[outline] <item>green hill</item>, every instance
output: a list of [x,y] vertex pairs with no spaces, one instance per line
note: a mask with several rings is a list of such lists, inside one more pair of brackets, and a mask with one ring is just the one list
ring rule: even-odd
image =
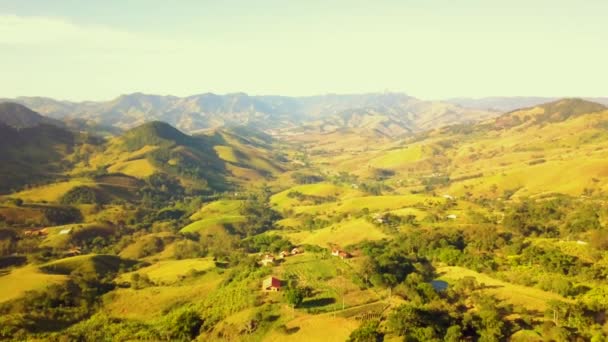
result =
[[97,278],[101,278],[110,274],[115,274],[119,271],[121,267],[126,268],[133,266],[136,262],[131,260],[123,259],[117,256],[111,255],[93,255],[86,255],[70,257],[41,265],[40,269],[47,273],[52,274],[69,275],[70,273],[77,272],[81,274]]
[[183,185],[194,190],[221,191],[240,185],[245,181],[266,179],[281,171],[282,167],[277,162],[271,161],[271,151],[272,139],[263,133],[243,128],[236,128],[228,130],[217,130],[204,135],[187,135],[166,123],[155,121],[136,127],[109,141],[103,149],[98,151],[91,156],[87,165],[83,165],[85,170],[104,168],[110,172],[121,173],[141,179],[145,178],[155,173],[164,173],[179,179]]
[[18,130],[0,123],[0,179],[0,193],[13,189],[18,189],[27,184],[33,184],[54,179],[62,172],[68,169],[69,165],[67,158],[72,152],[78,142],[79,137],[75,134],[62,128],[44,124],[32,127],[24,128]]
[[180,132],[179,130],[164,122],[158,121],[152,121],[127,131],[122,137],[122,142],[129,151],[139,150],[145,146],[171,146],[180,145],[192,147],[204,142]]

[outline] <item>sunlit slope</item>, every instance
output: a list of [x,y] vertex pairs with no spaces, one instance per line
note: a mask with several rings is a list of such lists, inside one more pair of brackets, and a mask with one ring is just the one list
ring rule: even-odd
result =
[[[460,146],[450,151],[451,163],[449,170],[450,178],[463,180],[451,184],[448,189],[454,194],[476,193],[480,195],[502,195],[505,191],[513,193],[517,196],[525,196],[546,193],[562,193],[577,195],[589,190],[604,190],[608,184],[608,111],[604,110],[580,115],[581,110],[597,110],[603,107],[572,99],[572,103],[558,102],[570,110],[569,115],[564,118],[558,113],[549,112],[558,104],[549,104],[547,108],[539,107],[507,114],[525,118],[520,124],[509,128],[488,130],[483,136],[473,139],[467,139]],[[503,118],[498,118],[496,124],[500,124]],[[577,104],[581,105],[582,109],[575,109]]]
[[61,284],[67,281],[68,279],[65,275],[49,274],[43,272],[38,268],[34,266],[26,266],[21,268],[10,270],[8,274],[0,276],[0,287],[3,291],[0,291],[0,303],[21,297],[26,294],[27,291],[37,291],[42,290],[51,285],[56,284]]
[[155,173],[165,173],[178,178],[186,186],[196,189],[226,190],[231,185],[254,181],[262,181],[272,177],[283,171],[284,167],[274,160],[271,150],[272,139],[256,131],[236,128],[219,130],[202,135],[191,136],[183,133],[168,124],[161,122],[150,122],[130,130],[121,135],[110,140],[107,144],[90,155],[88,159],[78,164],[73,173],[91,172],[102,168],[111,173],[120,173],[141,179],[148,177]]
[[332,173],[346,172],[358,177],[359,181],[382,181],[394,191],[405,194],[411,191],[435,191],[456,196],[495,197],[506,195],[527,196],[549,193],[562,193],[574,195],[606,190],[608,183],[608,110],[602,105],[578,99],[565,99],[551,103],[507,113],[497,118],[475,125],[464,125],[450,126],[419,134],[403,140],[389,142],[360,139],[352,149],[331,149],[321,140],[318,144],[310,143],[308,156],[311,165]]

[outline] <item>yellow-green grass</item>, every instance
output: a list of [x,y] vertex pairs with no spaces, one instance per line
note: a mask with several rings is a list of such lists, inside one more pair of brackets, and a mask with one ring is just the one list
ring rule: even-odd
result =
[[237,215],[241,206],[244,201],[238,200],[219,200],[207,204],[203,206],[200,210],[193,214],[190,218],[192,220],[199,220],[207,218],[211,216],[224,215]]
[[237,163],[240,161],[236,154],[234,149],[230,146],[218,145],[219,146],[214,146],[214,150],[215,150],[220,159],[233,163]]
[[415,216],[417,220],[422,220],[428,216],[428,212],[425,211],[417,208],[408,207],[410,208],[404,208],[390,211],[391,214],[399,216],[406,216],[411,215]]
[[169,309],[178,305],[201,301],[218,286],[222,278],[218,275],[214,273],[208,273],[192,282],[184,285],[162,286],[149,287],[137,290],[133,289],[118,289],[109,293],[104,296],[104,305],[102,310],[106,312],[112,317],[127,319],[141,320],[145,321],[154,319],[163,315]]
[[124,281],[129,281],[132,274],[137,273],[141,275],[143,274],[147,275],[150,279],[156,283],[170,284],[179,281],[181,277],[186,275],[193,270],[198,271],[204,271],[216,266],[212,258],[198,258],[196,259],[170,260],[163,260],[156,263],[133,272],[122,274],[119,278]]
[[[324,341],[329,342],[338,341],[342,342],[347,340],[351,332],[357,328],[360,323],[354,320],[347,319],[342,317],[325,314],[326,315],[311,315],[299,313],[297,317],[287,323],[286,326],[287,330],[295,330],[295,333],[286,334],[277,330],[274,330],[264,337],[264,341],[275,342],[288,340],[294,342]],[[287,311],[285,314],[290,315]]]
[[16,193],[14,197],[20,198],[27,202],[39,202],[43,201],[52,202],[56,202],[67,192],[77,186],[88,185],[94,185],[94,182],[88,179],[74,179],[68,181],[55,183],[33,188]]
[[328,247],[332,244],[343,246],[354,244],[367,240],[378,240],[389,237],[383,231],[371,223],[364,219],[356,219],[354,220],[337,223],[328,227],[311,231],[303,231],[291,233],[285,233],[285,237],[296,244],[305,244],[318,245],[324,247]]
[[253,183],[261,181],[265,181],[266,179],[259,171],[252,169],[236,166],[237,165],[228,164],[226,167],[230,174],[229,180],[239,184],[243,187],[246,188],[252,185],[252,181]]
[[8,274],[0,276],[0,302],[3,302],[22,297],[27,291],[37,291],[42,290],[53,284],[61,284],[67,281],[68,277],[64,275],[49,274],[42,272],[39,268],[30,265],[21,268],[13,269]]
[[176,254],[176,249],[178,246],[175,241],[165,245],[162,251],[156,254],[144,258],[144,260],[150,260],[155,262],[161,260],[166,260],[175,258]]
[[544,340],[541,335],[537,332],[533,330],[520,330],[516,332],[509,338],[509,341],[516,342],[540,342],[544,341]]
[[228,224],[242,223],[246,221],[246,217],[241,215],[223,215],[225,216],[214,217],[197,221],[190,224],[180,230],[182,232],[199,232],[208,228],[215,226],[222,226]]
[[539,247],[549,249],[558,248],[562,253],[576,257],[586,262],[592,263],[596,262],[596,254],[593,248],[588,245],[588,242],[582,241],[582,243],[575,241],[568,241],[556,239],[546,238],[530,238],[529,241],[533,244]]
[[338,197],[341,199],[345,199],[363,195],[362,192],[347,186],[341,186],[329,183],[316,183],[312,184],[298,185],[276,194],[271,197],[271,204],[280,208],[286,208],[295,206],[299,204],[298,199],[288,197],[289,193],[294,192],[299,192],[305,195],[310,195],[324,197]]
[[120,138],[111,139],[109,146],[101,153],[96,154],[91,157],[89,161],[89,168],[95,169],[101,166],[110,165],[119,162],[124,162],[130,160],[143,159],[145,155],[158,149],[158,146],[147,145],[138,150],[130,152],[125,150],[122,142]]
[[[269,160],[261,150],[253,148],[248,148],[242,145],[237,148],[225,146],[220,146],[216,151],[221,159],[231,163],[231,166],[237,167],[237,165],[246,170],[248,169],[253,171],[264,172],[271,174],[277,174],[281,172],[281,168]],[[232,169],[233,173],[237,169]]]
[[295,228],[299,227],[303,224],[301,220],[297,218],[292,217],[288,217],[280,220],[276,222],[277,227],[290,228]]
[[321,299],[331,299],[335,301],[322,307],[323,311],[329,311],[341,309],[343,297],[345,307],[348,308],[378,301],[379,297],[373,290],[369,289],[362,290],[351,280],[356,276],[356,272],[350,261],[346,262],[336,257],[325,255],[305,252],[304,254],[286,258],[285,261],[273,270],[273,274],[277,275],[279,278],[284,279],[294,276],[298,278],[298,282],[304,286],[310,286],[315,290],[315,294],[312,298],[307,298],[302,305],[303,309],[307,307],[307,302],[314,302]]
[[422,145],[415,144],[417,145],[411,145],[404,148],[386,151],[383,151],[380,156],[374,158],[369,161],[369,164],[377,168],[397,169],[406,166],[411,163],[419,161],[424,157]]
[[104,276],[110,273],[118,272],[121,266],[126,267],[134,265],[134,261],[123,259],[117,256],[111,255],[90,254],[65,258],[64,258],[41,265],[40,269],[48,273],[55,274],[62,274],[67,275],[75,271],[85,274],[96,276]]
[[138,160],[133,160],[121,162],[111,165],[108,169],[109,172],[120,173],[139,178],[144,178],[150,176],[156,172],[156,168],[146,159],[136,159]]
[[51,227],[46,227],[49,233],[42,242],[41,246],[45,247],[58,248],[65,248],[68,244],[71,238],[71,234],[60,234],[58,233],[62,230],[70,229],[70,232],[72,233],[78,229],[86,227],[88,225],[78,224],[70,224],[66,225]]
[[[468,191],[477,194],[501,195],[506,190],[518,190],[514,197],[519,197],[547,193],[561,193],[575,195],[580,195],[585,188],[608,187],[608,161],[604,158],[599,159],[591,158],[582,158],[574,160],[560,161],[548,161],[542,164],[532,166],[525,164],[494,174],[486,175],[482,177],[455,183],[449,188],[448,192],[460,195]],[[495,186],[496,192],[490,190]],[[597,181],[592,181],[594,177]],[[465,189],[466,185],[470,189]]]
[[426,207],[445,202],[445,198],[436,197],[420,194],[412,194],[408,195],[400,195],[370,196],[358,197],[347,199],[337,203],[326,203],[318,205],[294,207],[294,211],[297,213],[319,214],[326,213],[356,213],[366,208],[371,212],[379,212],[388,211],[410,207]]
[[105,221],[114,222],[121,222],[119,221],[127,222],[135,216],[135,210],[131,210],[127,209],[124,205],[104,205],[100,211],[97,206],[92,205],[85,208],[81,206],[79,208],[83,214],[86,223],[101,222]]
[[120,251],[119,256],[124,258],[133,259],[138,259],[144,255],[145,255],[146,249],[151,245],[155,245],[157,242],[157,240],[161,240],[163,244],[172,242],[177,236],[170,232],[163,232],[157,233],[149,234],[136,238],[134,242],[130,244]]
[[479,273],[472,270],[461,267],[453,266],[437,267],[437,271],[441,279],[449,282],[469,276],[475,278],[479,284],[483,284],[489,287],[481,290],[485,293],[496,297],[506,302],[517,306],[524,307],[529,310],[537,312],[541,314],[546,310],[548,301],[555,300],[567,302],[570,301],[556,293],[545,291],[535,288],[510,283],[499,280],[484,274]]
[[[474,186],[469,191],[476,194],[491,195],[489,188],[496,184],[500,195],[504,189],[510,190],[523,187],[517,195],[526,196],[544,193],[557,192],[579,195],[585,188],[604,189],[608,188],[606,156],[607,134],[593,125],[605,120],[607,112],[599,114],[586,115],[559,123],[522,129],[518,128],[488,133],[482,138],[472,140],[462,145],[454,151],[452,167],[454,171],[452,179],[464,174],[484,173],[483,179],[460,182],[454,185],[460,192],[464,192],[463,185]],[[544,164],[528,165],[532,161],[537,161],[541,159],[546,160]]]
[[[46,247],[50,247],[60,249],[65,249],[69,247],[72,238],[75,233],[79,234],[79,239],[91,240],[98,236],[106,237],[106,236],[114,234],[116,231],[117,227],[106,223],[92,222],[94,223],[62,225],[64,226],[47,227],[49,233],[43,241],[41,245]],[[71,231],[67,234],[59,234],[62,230],[66,230],[68,229]]]
[[238,164],[247,168],[267,172],[271,174],[276,174],[282,172],[281,168],[269,158],[268,154],[265,150],[256,148],[250,145],[243,144],[238,140],[226,135],[224,137],[231,147],[226,146],[220,147],[219,151],[216,150],[221,158],[225,157],[227,161]]

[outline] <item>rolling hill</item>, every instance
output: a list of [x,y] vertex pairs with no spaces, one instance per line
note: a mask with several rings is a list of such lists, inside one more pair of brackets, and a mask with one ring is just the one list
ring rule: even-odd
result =
[[[417,115],[413,98],[385,95],[379,98],[352,98],[355,109],[347,109],[349,98],[328,95],[325,108],[313,100],[299,104],[288,98],[273,97],[266,106],[252,107],[242,98],[229,105],[219,99],[214,110],[264,110],[309,105],[307,124],[288,123],[270,134],[252,125],[229,125],[190,135],[163,121],[145,122],[119,134],[90,142],[87,135],[44,124],[18,129],[0,124],[0,147],[7,162],[0,166],[0,172],[22,175],[27,188],[0,198],[0,326],[0,336],[49,339],[66,335],[81,339],[212,340],[223,338],[234,340],[343,340],[368,328],[393,340],[404,338],[401,321],[411,320],[406,332],[418,340],[440,340],[456,329],[461,339],[479,340],[487,324],[502,337],[540,335],[558,327],[547,313],[571,311],[570,315],[584,315],[585,321],[564,319],[560,322],[574,334],[583,335],[606,318],[605,231],[608,213],[603,207],[608,187],[608,108],[583,99],[565,99],[506,112],[500,117],[475,115],[479,123],[451,119],[460,112],[449,104],[435,107],[436,116]],[[144,96],[124,106],[140,106],[152,113],[155,107],[169,106],[164,99]],[[259,288],[272,275],[283,288],[277,293]],[[27,179],[37,170],[51,173],[43,186]],[[427,130],[443,121],[461,123]],[[187,321],[194,324],[176,332],[172,329]],[[124,121],[138,115],[116,113]],[[317,329],[320,325],[332,331],[330,335]]]
[[466,195],[499,197],[511,192],[518,196],[527,196],[553,192],[579,195],[586,191],[605,191],[608,185],[606,155],[608,144],[607,124],[608,110],[604,105],[580,99],[563,99],[557,101],[513,111],[475,125],[456,125],[421,133],[401,141],[372,145],[342,158],[339,152],[316,153],[312,165],[320,165],[334,172],[345,171],[367,178],[374,176],[373,169],[387,169],[394,173],[388,182],[393,186],[404,191],[417,191],[418,187],[435,188],[450,194],[462,196]]
[[[192,189],[223,190],[245,182],[262,180],[277,174],[285,168],[280,162],[274,161],[271,149],[273,138],[252,128],[238,126],[209,131],[204,134],[190,136],[166,123],[158,121],[148,122],[105,140],[89,133],[70,130],[62,122],[42,116],[19,104],[8,103],[0,105],[0,151],[2,164],[0,168],[1,183],[0,192],[20,189],[25,185],[35,188],[39,184],[60,180],[71,184],[91,186],[104,198],[116,198],[116,191],[107,192],[103,190],[114,185],[102,184],[89,176],[100,170],[112,174],[143,179],[155,173],[164,173],[179,178],[183,185]],[[55,201],[73,187],[64,187],[64,193],[48,193]],[[95,131],[102,134],[119,133],[110,129]],[[34,188],[31,194],[23,194],[28,198],[37,198]],[[78,128],[92,128],[87,124],[77,124]],[[118,195],[123,199],[129,196]]]
[[62,128],[45,124],[18,130],[0,123],[0,161],[2,165],[0,169],[0,193],[12,189],[18,189],[27,184],[36,184],[42,181],[56,179],[62,172],[67,170],[66,158],[71,154],[77,143],[78,137],[73,133]]
[[156,173],[165,173],[180,179],[183,185],[199,189],[223,190],[246,181],[263,179],[274,175],[282,170],[280,163],[270,160],[269,146],[255,141],[256,133],[248,129],[239,133],[239,129],[226,129],[214,131],[207,134],[190,136],[163,122],[155,121],[134,128],[108,141],[103,150],[93,154],[86,165],[81,164],[82,170],[93,170],[101,167],[111,172],[117,172],[142,179]]

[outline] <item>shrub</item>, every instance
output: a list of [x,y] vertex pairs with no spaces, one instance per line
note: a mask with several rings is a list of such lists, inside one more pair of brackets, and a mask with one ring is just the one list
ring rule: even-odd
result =
[[99,199],[96,190],[90,187],[84,186],[78,186],[73,188],[63,195],[61,199],[61,203],[66,205],[89,204],[99,204]]

